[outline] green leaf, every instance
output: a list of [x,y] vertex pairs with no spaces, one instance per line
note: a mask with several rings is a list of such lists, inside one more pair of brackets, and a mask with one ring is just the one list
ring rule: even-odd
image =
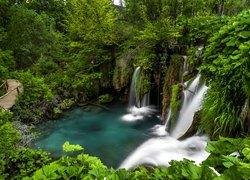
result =
[[249,38],[250,36],[250,31],[242,31],[237,35],[240,37],[245,38]]
[[242,175],[238,172],[236,167],[232,166],[234,167],[230,167],[232,168],[226,170],[222,175],[214,179],[215,180],[238,180],[242,179]]
[[246,160],[250,160],[250,148],[248,147],[247,147],[242,150],[242,154],[248,159]]
[[217,154],[229,154],[234,152],[239,149],[242,145],[243,139],[238,138],[240,139],[226,138],[221,137],[220,136],[219,141],[212,141],[208,142],[208,144],[206,148],[206,151],[210,153]]
[[63,144],[62,148],[63,146],[63,151],[67,152],[71,152],[84,150],[84,148],[83,148],[79,145],[69,145],[71,144],[67,141]]

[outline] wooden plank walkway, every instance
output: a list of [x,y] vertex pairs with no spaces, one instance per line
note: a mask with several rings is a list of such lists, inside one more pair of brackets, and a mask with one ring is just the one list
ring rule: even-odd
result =
[[0,97],[0,105],[3,109],[3,111],[9,109],[14,105],[17,98],[19,94],[23,92],[23,87],[21,83],[17,80],[15,79],[8,79],[5,81],[6,93],[6,94]]

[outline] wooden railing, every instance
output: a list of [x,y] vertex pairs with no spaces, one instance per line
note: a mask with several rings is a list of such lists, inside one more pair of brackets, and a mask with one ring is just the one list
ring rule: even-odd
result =
[[7,96],[12,92],[17,89],[17,93],[19,96],[20,92],[18,88],[20,87],[20,85],[16,87],[11,90],[2,96],[1,95],[0,99],[2,99]]

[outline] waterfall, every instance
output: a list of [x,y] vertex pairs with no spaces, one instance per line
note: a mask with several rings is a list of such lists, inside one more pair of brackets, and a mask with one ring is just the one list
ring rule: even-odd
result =
[[156,125],[152,128],[151,129],[152,134],[153,134],[160,137],[161,136],[165,136],[170,134],[167,132],[169,123],[170,123],[171,113],[172,115],[171,110],[171,104],[168,112],[168,115],[165,122],[167,122],[163,125]]
[[188,60],[188,56],[183,56],[184,61],[182,71],[181,81],[183,84],[183,77],[188,71],[189,67]]
[[171,117],[171,111],[169,110],[168,116],[165,125],[157,125],[151,128],[152,134],[156,135],[157,137],[148,140],[140,146],[127,158],[122,163],[119,168],[124,168],[129,169],[139,165],[152,166],[163,166],[168,167],[171,160],[183,160],[184,158],[192,160],[197,164],[201,163],[201,162],[207,158],[209,154],[205,151],[205,147],[207,143],[208,139],[206,136],[196,136],[190,137],[180,142],[177,138],[181,136],[187,131],[191,124],[193,119],[194,113],[200,109],[204,94],[205,94],[208,88],[203,83],[201,86],[200,80],[201,76],[199,73],[192,82],[184,82],[185,89],[183,92],[183,100],[179,116],[173,130],[172,130],[170,134],[166,131],[169,121]]
[[170,120],[172,113],[171,109],[171,105],[170,105],[167,118],[166,119],[164,127],[165,127],[165,129],[166,131],[169,125],[170,121]]
[[150,93],[146,93],[148,94],[145,94],[141,102],[141,107],[145,107],[150,105]]
[[205,151],[205,147],[208,139],[204,136],[194,136],[187,139],[183,141],[179,141],[174,138],[169,136],[158,138],[152,138],[144,143],[138,148],[121,164],[119,168],[123,168],[130,169],[134,167],[139,165],[152,166],[154,167],[159,166],[163,166],[168,167],[171,160],[177,160],[179,161],[185,159],[183,158],[189,159],[195,161],[197,165],[207,158],[209,154]]
[[122,120],[127,121],[132,121],[143,120],[145,116],[150,116],[155,113],[155,109],[151,106],[150,105],[150,93],[145,94],[141,101],[137,95],[136,90],[136,84],[141,71],[141,67],[137,67],[134,72],[133,75],[130,87],[129,97],[128,110],[129,113],[123,116],[122,115]]
[[188,56],[183,56],[184,60],[183,69],[183,74],[187,71],[188,71],[189,66],[188,63]]
[[137,97],[136,88],[136,83],[140,73],[141,69],[140,67],[137,67],[134,72],[133,75],[130,87],[129,98],[129,107],[135,106],[139,107],[139,98]]
[[[171,133],[171,136],[178,138],[182,136],[188,129],[191,126],[195,112],[196,112],[200,109],[203,98],[204,95],[208,88],[203,84],[199,90],[197,90],[198,83],[194,85],[195,89],[194,94],[190,95],[191,92],[188,92],[192,90],[186,89],[184,92],[184,101],[180,111],[179,117],[175,126]],[[191,84],[190,87],[191,89]]]

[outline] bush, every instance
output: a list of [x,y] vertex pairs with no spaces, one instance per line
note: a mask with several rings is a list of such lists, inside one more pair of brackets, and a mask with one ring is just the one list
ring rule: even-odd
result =
[[102,95],[98,97],[98,102],[104,104],[105,103],[109,103],[113,101],[113,97],[109,94],[104,94],[106,95]]
[[[105,179],[109,180],[118,179],[122,179],[126,180],[135,179],[143,179],[147,180],[162,179],[168,179],[172,180],[179,179],[222,179],[220,180],[229,179],[248,179],[250,172],[250,157],[249,159],[250,149],[249,147],[250,141],[249,139],[238,139],[224,138],[220,137],[219,141],[210,141],[205,149],[212,154],[200,165],[195,165],[193,161],[185,159],[182,161],[170,161],[171,166],[167,168],[164,167],[148,168],[140,166],[132,170],[119,169],[117,170],[109,169],[104,165],[101,162],[98,158],[83,154],[79,154],[76,158],[64,155],[58,160],[47,165],[36,171],[31,178],[26,177],[25,180],[34,179]],[[76,145],[71,145],[67,141],[63,146],[64,152],[79,152],[83,150],[82,146]],[[239,152],[239,157],[230,154],[234,152]],[[215,173],[216,172],[220,172],[220,177]]]
[[14,177],[18,179],[20,179],[23,177],[32,175],[36,170],[49,163],[51,159],[48,157],[48,153],[44,152],[41,150],[34,150],[27,148],[23,148],[21,149],[16,150],[18,151],[13,152],[9,158],[7,166],[5,171],[9,176],[10,177]]
[[29,71],[25,72],[16,72],[12,74],[12,76],[19,80],[22,84],[24,89],[23,93],[18,97],[18,100],[13,108],[14,116],[17,120],[30,123],[39,121],[43,116],[45,113],[46,106],[49,104],[52,99],[53,95],[49,86],[45,83],[43,78],[35,76]]
[[250,76],[249,72],[250,66],[249,62],[250,40],[250,34],[249,30],[250,26],[250,10],[240,13],[236,18],[232,18],[227,25],[222,27],[219,32],[214,35],[209,41],[209,44],[206,48],[204,55],[204,62],[200,69],[202,74],[210,88],[206,96],[204,106],[202,120],[202,129],[213,138],[220,136],[218,135],[229,136],[239,136],[243,131],[243,123],[240,117],[241,110],[246,99],[250,97]]

